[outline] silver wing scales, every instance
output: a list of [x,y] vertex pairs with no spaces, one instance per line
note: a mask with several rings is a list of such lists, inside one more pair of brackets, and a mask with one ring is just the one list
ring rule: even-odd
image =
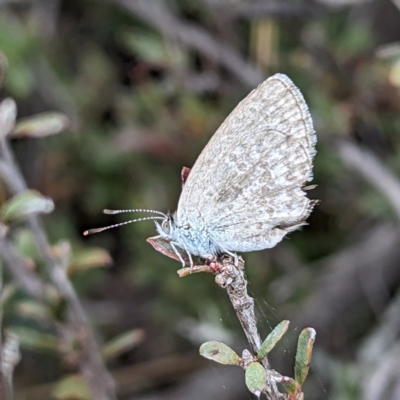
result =
[[188,224],[195,229],[205,230],[210,236],[226,250],[237,251],[249,251],[272,247],[288,232],[302,225],[312,210],[313,203],[305,196],[302,187],[306,182],[312,180],[312,161],[315,154],[316,137],[308,108],[300,91],[286,75],[276,74],[265,81],[241,102],[226,119],[211,139],[198,158],[190,173],[183,190],[178,204],[177,219],[180,224]]

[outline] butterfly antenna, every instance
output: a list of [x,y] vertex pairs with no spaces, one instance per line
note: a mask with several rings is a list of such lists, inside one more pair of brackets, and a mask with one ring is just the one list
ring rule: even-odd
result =
[[161,215],[165,218],[167,218],[167,215],[161,212],[156,210],[144,209],[135,209],[117,210],[113,210],[105,209],[104,208],[103,213],[107,214],[111,214],[113,215],[121,213],[141,212],[143,212],[154,213],[160,215]]
[[147,217],[135,219],[123,222],[100,228],[98,228],[87,230],[82,234],[86,236],[104,231],[110,229],[118,227],[129,224],[134,222],[138,222],[148,220],[154,220],[159,219],[163,220],[165,219],[161,217],[157,217],[153,216],[155,217]]

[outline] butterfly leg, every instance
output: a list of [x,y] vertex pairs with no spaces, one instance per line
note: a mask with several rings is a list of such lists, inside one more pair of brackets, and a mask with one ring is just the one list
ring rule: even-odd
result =
[[194,265],[191,253],[185,248],[185,250],[187,254],[190,261],[190,268],[193,268]]
[[185,248],[185,250],[190,262],[190,268],[193,268],[194,266],[192,255],[189,253],[188,249]]
[[237,267],[239,263],[239,261],[237,253],[233,253],[229,251],[225,250],[224,252],[233,257],[234,259],[234,265]]
[[221,246],[219,245],[220,248],[222,253],[225,253],[229,255],[234,258],[234,265],[237,267],[239,264],[239,259],[237,253],[234,253],[229,251],[225,249]]
[[181,262],[183,267],[185,267],[186,264],[181,255],[176,248],[174,242],[171,241],[170,243],[171,247],[175,253],[178,257]]

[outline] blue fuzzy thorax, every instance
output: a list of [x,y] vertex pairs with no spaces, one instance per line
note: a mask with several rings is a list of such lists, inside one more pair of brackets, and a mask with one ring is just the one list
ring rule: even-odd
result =
[[173,215],[168,215],[168,218],[163,221],[161,225],[157,222],[155,223],[157,231],[161,237],[171,242],[175,245],[195,256],[199,256],[203,258],[209,257],[210,255],[215,256],[225,252],[215,241],[214,242],[204,227],[192,228],[189,224],[180,225],[176,218],[176,214]]

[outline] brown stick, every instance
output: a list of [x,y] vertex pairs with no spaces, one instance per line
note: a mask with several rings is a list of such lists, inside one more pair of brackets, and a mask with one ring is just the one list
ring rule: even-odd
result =
[[265,78],[262,72],[254,66],[243,59],[240,54],[228,45],[218,42],[206,31],[200,27],[190,23],[184,22],[178,18],[161,2],[142,0],[112,0],[119,4],[154,27],[168,37],[196,50],[222,65],[247,86],[252,87],[256,86]]
[[[234,257],[227,255],[223,256],[219,265],[213,269],[216,276],[215,281],[221,288],[225,289],[227,293],[247,339],[253,354],[256,356],[261,345],[261,338],[257,326],[257,321],[254,308],[254,299],[250,297],[247,291],[247,280],[245,275],[243,259],[239,256],[236,265]],[[288,399],[287,395],[280,393],[274,380],[267,375],[267,384],[265,392],[269,400]],[[189,272],[192,268],[186,268],[182,270],[178,271],[178,276],[183,277],[191,273],[204,272],[211,272],[212,268],[206,265],[203,269],[199,266],[195,266],[193,272]],[[271,369],[267,357],[261,361],[267,372]]]
[[250,345],[252,352],[256,355],[261,345],[261,339],[257,328],[254,307],[254,299],[247,294],[247,282],[244,271],[244,260],[239,256],[238,266],[235,266],[231,257],[224,257],[222,261],[223,265],[220,272],[216,275],[215,281],[220,287],[226,290],[241,325]]
[[[73,331],[81,344],[81,356],[79,360],[79,368],[95,399],[100,400],[111,400],[116,398],[114,383],[102,360],[93,332],[77,296],[66,274],[66,268],[60,261],[55,258],[42,226],[37,217],[32,217],[27,221],[33,233],[36,246],[45,263],[46,268],[52,282],[64,297],[68,307],[68,314],[67,321],[60,326],[61,334]],[[22,270],[24,269],[23,262],[7,241],[3,240],[1,245],[3,250],[2,255],[10,272],[27,291],[36,298],[43,300],[42,283],[40,279],[26,271],[21,275]],[[12,194],[17,194],[27,188],[24,180],[14,161],[5,139],[0,144],[0,175]]]
[[365,179],[385,196],[392,206],[399,219],[400,217],[400,182],[397,176],[390,171],[374,154],[367,149],[349,141],[340,141],[338,145],[339,154],[345,164],[353,168],[363,175]]

